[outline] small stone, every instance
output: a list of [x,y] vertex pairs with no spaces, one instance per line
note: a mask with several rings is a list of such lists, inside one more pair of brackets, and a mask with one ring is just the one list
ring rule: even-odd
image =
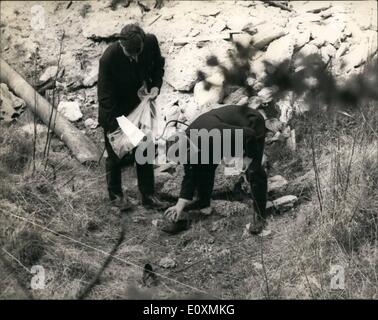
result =
[[58,106],[57,109],[62,115],[70,121],[73,122],[80,120],[83,116],[83,115],[80,109],[79,103],[75,101],[61,101]]
[[61,68],[57,76],[58,66],[50,66],[43,72],[44,73],[40,76],[39,81],[43,83],[53,79],[55,79],[55,77],[59,78],[62,74],[64,72],[63,68]]
[[161,259],[158,263],[158,265],[164,268],[173,268],[177,266],[175,265],[177,265],[175,260],[169,257],[165,257]]
[[152,221],[152,225],[157,228],[159,228],[161,225],[162,227],[163,221],[162,219],[153,219]]
[[288,185],[288,181],[283,177],[281,175],[278,175],[268,178],[268,192],[277,192],[281,191]]
[[91,118],[87,119],[84,122],[85,127],[89,128],[90,129],[96,129],[98,127],[98,123],[97,120],[95,120]]
[[268,201],[267,206],[266,208],[269,209],[273,207],[279,210],[284,209],[289,209],[293,207],[295,202],[297,202],[298,198],[296,196],[292,195],[288,195],[277,199],[271,202],[272,201]]

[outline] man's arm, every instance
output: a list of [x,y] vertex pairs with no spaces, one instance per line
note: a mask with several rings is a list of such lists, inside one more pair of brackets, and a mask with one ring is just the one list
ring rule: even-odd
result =
[[107,131],[111,132],[117,129],[118,125],[115,115],[115,110],[116,106],[114,90],[113,84],[114,82],[110,66],[108,59],[101,58],[99,65],[99,71],[97,87],[98,92],[99,112],[99,124]]
[[153,62],[153,66],[151,78],[152,82],[152,87],[156,87],[160,90],[163,82],[165,59],[161,54],[160,48],[158,42],[158,41],[155,35],[152,35],[152,40]]

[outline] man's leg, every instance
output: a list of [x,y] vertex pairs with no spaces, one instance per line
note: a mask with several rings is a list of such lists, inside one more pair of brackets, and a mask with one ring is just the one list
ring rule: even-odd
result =
[[122,185],[122,172],[120,162],[117,156],[114,152],[107,137],[105,132],[105,148],[107,152],[108,156],[105,162],[106,172],[106,176],[107,184],[110,200],[114,200],[118,197],[123,198]]
[[216,164],[205,164],[203,165],[199,165],[198,172],[197,190],[199,199],[199,204],[202,208],[209,207],[210,205],[214,184],[215,173],[217,166]]
[[250,165],[247,170],[246,176],[250,184],[255,212],[256,218],[257,216],[256,233],[260,230],[257,229],[262,229],[264,222],[265,224],[266,213],[267,191],[267,176],[265,171],[262,166],[262,161],[264,146],[264,138],[256,141],[253,152],[253,159]]
[[[135,160],[136,166],[138,185],[138,187],[142,197],[142,204],[147,207],[155,209],[165,209],[169,207],[168,203],[160,200],[155,196],[154,179],[154,170],[153,165],[147,162],[144,164],[140,164]],[[135,148],[134,150],[134,156],[135,154]]]

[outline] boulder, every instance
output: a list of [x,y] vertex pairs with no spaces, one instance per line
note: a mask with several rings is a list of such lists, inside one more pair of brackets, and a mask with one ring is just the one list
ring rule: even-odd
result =
[[165,81],[175,89],[179,91],[191,91],[196,83],[198,77],[197,75],[197,71],[202,69],[206,64],[206,58],[204,49],[198,49],[195,44],[190,43],[184,46],[176,55],[166,56]]
[[268,47],[265,56],[265,60],[270,63],[274,65],[277,65],[285,61],[291,60],[294,50],[294,45],[295,43],[293,37],[289,35],[287,35],[271,42]]
[[281,175],[278,175],[268,178],[268,192],[274,192],[272,193],[282,192],[287,185],[288,185],[288,181],[283,177]]
[[274,27],[273,28],[271,24],[264,24],[257,27],[257,32],[252,38],[253,44],[255,48],[260,49],[264,48],[265,47],[271,43],[272,41],[277,39],[283,36],[287,33],[284,28],[278,27]]
[[0,119],[6,122],[10,122],[14,119],[18,117],[26,108],[26,104],[24,100],[16,96],[11,92],[6,84],[2,83],[0,85]]
[[63,73],[64,72],[64,68],[61,68],[57,76],[58,68],[58,66],[48,66],[50,67],[46,68],[42,75],[40,76],[39,81],[42,83],[44,83],[50,80],[56,79],[55,78],[55,77],[59,78]]
[[83,116],[83,115],[80,109],[79,103],[75,101],[61,101],[58,106],[57,109],[62,115],[70,121],[73,122],[80,120]]
[[311,34],[309,30],[304,30],[301,32],[299,32],[296,30],[295,29],[293,33],[291,33],[294,41],[294,49],[297,50],[298,50],[308,43],[310,40]]

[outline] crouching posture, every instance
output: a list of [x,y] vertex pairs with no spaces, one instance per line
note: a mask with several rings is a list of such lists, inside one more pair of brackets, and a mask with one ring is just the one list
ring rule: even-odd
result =
[[[234,156],[240,142],[242,146],[242,155],[252,159],[246,171],[246,175],[251,187],[255,213],[257,218],[251,233],[258,233],[264,228],[267,187],[267,176],[262,166],[265,134],[265,121],[259,112],[245,105],[237,106],[230,105],[215,109],[201,115],[187,128],[186,133],[190,141],[191,149],[198,149],[197,156],[188,156],[188,163],[184,165],[184,177],[182,181],[180,196],[175,206],[171,207],[165,212],[165,216],[171,223],[171,228],[174,229],[174,224],[185,219],[184,214],[184,209],[201,209],[209,207],[214,184],[215,171],[221,159],[225,154],[225,148]],[[215,143],[214,135],[209,133],[220,132],[221,143]],[[225,138],[225,132],[231,133],[231,145],[227,145]],[[208,131],[208,141],[204,141],[201,131]],[[193,141],[192,132],[199,131],[198,138]],[[193,195],[196,190],[198,199],[193,202]],[[220,157],[215,155],[220,151]],[[234,138],[242,136],[239,140]],[[209,155],[204,157],[204,152]],[[199,161],[191,161],[196,158]]]
[[[123,196],[122,187],[121,173],[123,159],[119,159],[113,149],[108,138],[108,133],[114,132],[119,127],[116,118],[123,115],[127,116],[137,107],[140,102],[137,92],[144,85],[150,93],[152,99],[156,98],[161,88],[164,71],[165,59],[162,57],[157,39],[154,35],[145,33],[138,25],[130,24],[124,27],[121,32],[121,40],[110,45],[105,51],[100,60],[98,82],[99,118],[99,124],[104,128],[105,146],[108,156],[106,160],[106,170],[107,184],[110,200],[117,206],[124,210],[132,208],[131,203]],[[154,196],[154,173],[152,163],[140,164],[136,163],[136,167],[139,190],[142,196],[142,205],[164,209],[168,206]]]

